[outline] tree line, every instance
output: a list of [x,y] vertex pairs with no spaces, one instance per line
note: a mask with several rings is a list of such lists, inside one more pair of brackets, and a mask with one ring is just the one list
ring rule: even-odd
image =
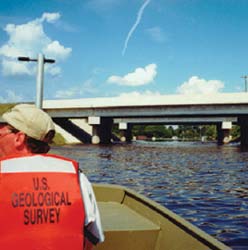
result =
[[[162,125],[134,125],[132,128],[132,135],[137,137],[138,136],[143,136],[148,138],[157,137],[155,138],[168,139],[176,138],[180,139],[201,140],[202,137],[205,137],[209,141],[218,139],[217,138],[217,126],[213,125],[192,126],[188,125],[168,126]],[[230,135],[234,138],[238,138],[240,135],[240,130],[239,126],[235,125],[233,125]]]

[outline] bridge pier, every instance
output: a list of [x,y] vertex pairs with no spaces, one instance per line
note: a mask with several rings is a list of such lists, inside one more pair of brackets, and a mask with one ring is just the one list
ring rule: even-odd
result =
[[217,126],[217,141],[218,145],[222,145],[228,143],[230,140],[230,133],[232,126],[232,122],[226,121],[228,122],[224,121],[222,123],[218,123]]
[[123,142],[131,142],[132,138],[132,135],[131,124],[125,123],[119,123],[120,136],[120,140]]
[[92,125],[92,141],[91,139],[92,144],[110,144],[111,142],[112,132],[113,120],[112,118],[104,117],[88,117],[88,121],[89,125]]
[[241,116],[239,117],[238,118],[238,123],[240,127],[240,144],[241,148],[243,148],[248,149],[248,116]]

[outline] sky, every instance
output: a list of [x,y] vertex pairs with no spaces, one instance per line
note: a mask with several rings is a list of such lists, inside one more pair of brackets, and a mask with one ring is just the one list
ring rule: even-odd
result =
[[248,0],[34,0],[0,0],[0,80],[1,86],[0,103],[35,101],[37,62],[19,62],[16,57],[26,56],[36,60],[40,52],[47,58],[56,60],[54,64],[45,63],[44,84],[44,99],[71,99],[101,97],[116,97],[135,98],[141,96],[155,96],[177,94],[203,94],[243,92],[245,88],[245,80],[242,76],[248,75]]

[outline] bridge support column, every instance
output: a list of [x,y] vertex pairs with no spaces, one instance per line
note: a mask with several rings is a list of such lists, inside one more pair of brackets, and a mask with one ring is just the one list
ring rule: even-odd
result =
[[92,127],[92,134],[91,143],[94,144],[99,144],[100,142],[100,138],[98,130],[98,127],[100,126],[96,125],[92,125],[93,129]]
[[228,121],[223,121],[225,122],[219,123],[217,125],[217,141],[218,145],[222,145],[228,143],[230,140],[230,133],[232,126],[232,122]]
[[100,117],[88,117],[88,124],[92,126],[92,134],[91,143],[94,144],[99,144],[100,142],[100,138],[98,130],[99,130],[98,128],[100,124]]
[[113,119],[111,118],[106,117],[102,117],[101,119],[101,123],[99,128],[100,142],[102,144],[109,144],[111,143],[112,131],[113,123]]
[[120,140],[123,142],[131,142],[132,138],[132,135],[131,124],[123,123],[119,123],[119,128],[121,136]]
[[248,116],[240,116],[242,117],[238,117],[238,123],[240,126],[240,139],[241,147],[247,149],[248,149]]
[[88,123],[93,126],[92,133],[92,141],[91,139],[92,144],[109,144],[111,143],[112,129],[113,124],[113,120],[112,118],[100,117],[89,117],[88,119]]

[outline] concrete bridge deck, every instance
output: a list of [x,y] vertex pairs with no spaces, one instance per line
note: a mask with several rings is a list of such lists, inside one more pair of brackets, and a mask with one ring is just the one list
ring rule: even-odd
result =
[[172,105],[198,105],[205,104],[203,105],[216,104],[248,104],[248,92],[243,93],[219,93],[208,95],[161,95],[133,96],[132,100],[124,96],[118,97],[87,98],[83,99],[51,100],[45,100],[43,103],[43,107],[48,109],[57,108],[73,108],[100,107],[117,107],[140,106],[145,106],[150,105],[155,106]]
[[149,117],[186,116],[229,116],[248,115],[248,93],[224,93],[226,94],[204,95],[167,95],[159,96],[135,97],[131,100],[124,97],[100,98],[75,99],[73,100],[45,100],[43,103],[43,108],[49,112],[54,117],[85,117],[93,116],[119,118],[132,117]]
[[[219,93],[212,95],[168,95],[146,96],[133,96],[132,99],[125,97],[88,98],[84,99],[60,100],[47,100],[43,101],[43,107],[61,126],[69,123],[62,119],[77,118],[84,118],[88,119],[88,123],[93,126],[93,130],[92,134],[97,136],[102,133],[108,134],[107,141],[109,141],[110,132],[113,122],[118,123],[122,123],[131,124],[147,124],[151,123],[168,124],[214,124],[218,125],[219,129],[223,128],[220,123],[226,122],[240,124],[243,142],[248,144],[248,93]],[[129,130],[130,126],[127,125],[123,127]],[[75,129],[72,125],[72,131]]]

